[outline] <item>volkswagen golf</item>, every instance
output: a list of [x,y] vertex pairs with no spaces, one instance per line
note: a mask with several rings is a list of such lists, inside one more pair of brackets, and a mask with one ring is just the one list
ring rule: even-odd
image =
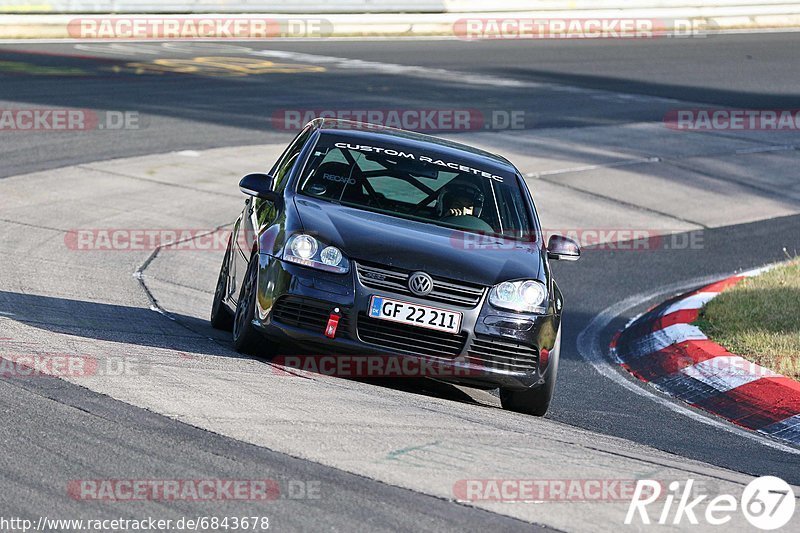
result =
[[213,327],[231,330],[236,350],[272,356],[287,348],[309,354],[366,355],[431,361],[462,370],[446,374],[446,379],[466,386],[499,390],[504,409],[544,416],[553,395],[559,360],[563,297],[551,273],[550,260],[577,260],[581,252],[576,242],[554,234],[545,245],[533,199],[522,175],[506,158],[455,142],[401,130],[337,120],[317,119],[308,124],[286,149],[269,173],[250,173],[239,182],[246,199],[223,259],[213,301],[211,320]]

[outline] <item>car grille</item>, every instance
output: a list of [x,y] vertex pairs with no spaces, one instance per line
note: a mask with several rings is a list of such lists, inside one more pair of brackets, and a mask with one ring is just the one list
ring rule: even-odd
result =
[[531,372],[536,370],[539,355],[537,349],[510,341],[494,337],[476,336],[470,345],[466,358],[469,363],[494,369],[512,372]]
[[[363,264],[359,263],[356,267],[359,280],[364,286],[376,289],[381,289],[408,296],[417,297],[408,289],[408,279],[411,272],[397,269]],[[456,282],[434,277],[434,289],[430,294],[422,298],[429,300],[467,307],[475,307],[480,301],[484,292],[484,286],[461,282]]]
[[364,313],[358,313],[357,332],[361,341],[395,352],[407,352],[417,355],[452,358],[460,354],[465,344],[466,334],[455,334],[370,318]]
[[[272,309],[272,319],[282,324],[303,329],[324,333],[331,312],[335,305],[328,302],[294,296],[284,296],[277,301]],[[339,322],[337,329],[337,335],[348,332],[348,318],[344,313]]]

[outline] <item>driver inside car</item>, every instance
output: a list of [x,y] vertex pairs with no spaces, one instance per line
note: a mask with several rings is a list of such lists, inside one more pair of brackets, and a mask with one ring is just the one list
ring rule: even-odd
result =
[[453,199],[451,206],[447,211],[450,216],[462,216],[473,215],[475,209],[472,200],[466,196],[458,196]]
[[483,211],[485,196],[480,187],[473,183],[456,179],[445,185],[439,193],[436,205],[438,218],[443,222],[455,225],[463,229],[491,232],[492,228],[487,222],[480,218]]
[[483,193],[478,186],[467,182],[451,182],[444,186],[440,192],[437,204],[439,218],[469,216],[480,217],[483,209],[484,197]]

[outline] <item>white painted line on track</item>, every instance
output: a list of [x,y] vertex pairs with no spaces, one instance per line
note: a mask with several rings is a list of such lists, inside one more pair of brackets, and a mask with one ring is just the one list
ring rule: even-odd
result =
[[622,93],[605,90],[585,88],[567,85],[526,81],[513,78],[505,78],[493,75],[485,75],[447,69],[388,63],[279,50],[254,50],[249,55],[320,65],[332,66],[338,68],[365,71],[390,75],[398,75],[443,81],[456,81],[461,84],[479,85],[503,88],[517,88],[544,89],[566,93],[575,94],[628,103],[632,100],[675,104],[682,100],[645,95]]
[[606,308],[594,317],[578,336],[577,341],[578,352],[601,375],[633,393],[645,397],[667,409],[696,421],[753,441],[768,447],[800,456],[800,449],[782,444],[760,434],[742,429],[716,418],[712,418],[652,392],[646,387],[623,375],[616,364],[606,355],[606,348],[600,344],[600,335],[613,320],[629,309],[656,298],[712,283],[718,280],[720,276],[710,276],[664,286],[656,291],[634,295]]
[[371,61],[332,56],[277,50],[254,50],[251,55],[294,61],[298,62],[332,66],[344,69],[361,70],[392,75],[403,75],[442,80],[456,80],[460,83],[498,87],[533,88],[549,87],[551,85],[494,76],[457,72],[445,69]]
[[771,145],[771,146],[748,148],[739,149],[735,151],[735,154],[755,154],[768,152],[791,151],[796,150],[798,146],[792,145]]
[[[84,40],[66,39],[59,41],[42,41],[48,42],[77,44],[74,49],[86,50],[99,43],[106,44],[109,48],[108,52],[95,49],[95,53],[115,53],[114,47],[130,52],[137,43],[142,47],[141,54],[154,54],[152,47],[159,44],[166,50],[190,53],[193,44],[217,45],[229,48],[231,52],[237,52],[253,56],[266,57],[319,65],[325,65],[343,69],[357,70],[390,75],[397,75],[442,81],[457,81],[463,84],[504,88],[516,88],[543,89],[570,94],[584,96],[625,105],[632,102],[674,104],[689,101],[643,94],[626,93],[545,82],[534,82],[511,78],[438,68],[399,64],[281,50],[261,49],[254,49],[244,45],[247,41],[229,40],[239,44],[230,44],[225,40],[202,40],[162,42],[131,40]],[[1,39],[0,44],[9,44]],[[196,49],[202,50],[202,46]]]
[[547,171],[526,173],[524,177],[533,179],[550,176],[563,174],[589,171],[607,168],[611,168],[650,163],[657,163],[663,160],[659,157],[654,156],[631,159],[626,159],[621,161],[599,164],[587,165]]

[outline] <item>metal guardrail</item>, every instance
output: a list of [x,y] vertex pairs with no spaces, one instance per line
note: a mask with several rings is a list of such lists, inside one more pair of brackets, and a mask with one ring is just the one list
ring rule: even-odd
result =
[[786,0],[565,0],[495,0],[491,2],[484,0],[283,0],[279,2],[267,2],[255,0],[94,0],[0,0],[0,13],[229,13],[374,13],[479,12],[559,10],[639,9],[660,8],[698,8],[749,5],[778,5],[790,3]]

